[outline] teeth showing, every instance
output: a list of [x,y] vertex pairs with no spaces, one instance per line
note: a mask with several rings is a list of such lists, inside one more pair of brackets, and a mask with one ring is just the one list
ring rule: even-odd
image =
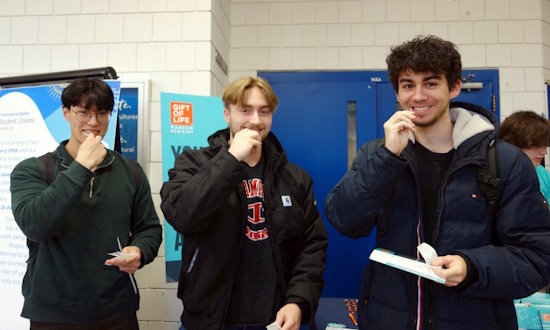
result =
[[425,107],[412,107],[411,109],[414,111],[424,111],[428,109],[429,107],[427,106]]

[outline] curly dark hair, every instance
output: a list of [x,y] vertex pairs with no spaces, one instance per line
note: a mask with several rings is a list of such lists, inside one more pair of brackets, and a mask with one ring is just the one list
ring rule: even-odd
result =
[[431,72],[437,74],[444,74],[448,82],[449,90],[461,77],[461,71],[462,67],[460,54],[457,49],[456,45],[449,41],[446,41],[436,36],[429,35],[427,36],[419,36],[409,41],[391,48],[391,53],[387,56],[386,60],[389,76],[395,91],[398,92],[398,79],[400,74],[410,70],[417,73],[426,72]]
[[527,149],[537,147],[550,146],[550,121],[543,117],[532,111],[518,111],[507,117],[502,123],[497,134],[499,138],[517,146],[521,149]]

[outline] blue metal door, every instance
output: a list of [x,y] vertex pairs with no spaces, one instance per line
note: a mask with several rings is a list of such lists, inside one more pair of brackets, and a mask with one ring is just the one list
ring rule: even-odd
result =
[[[368,140],[384,136],[382,125],[395,111],[396,97],[386,71],[355,71],[353,72],[259,72],[258,74],[269,81],[279,98],[279,106],[274,116],[272,131],[276,134],[286,151],[289,160],[303,168],[310,174],[314,182],[314,193],[318,203],[318,208],[324,219],[329,237],[329,244],[325,274],[326,284],[323,293],[323,297],[357,297],[359,290],[361,274],[375,243],[375,232],[365,239],[353,240],[341,235],[327,222],[323,207],[326,196],[347,170],[350,156]],[[497,70],[475,71],[464,71],[466,79],[483,79],[482,89],[478,83],[468,91],[464,90],[457,99],[481,105],[490,109],[498,109],[498,100],[492,95],[498,95],[498,74]]]
[[[270,82],[281,102],[274,116],[272,130],[277,135],[286,151],[289,160],[306,170],[314,180],[314,193],[318,203],[318,208],[323,215],[329,238],[329,246],[327,256],[327,267],[324,275],[326,283],[323,295],[331,297],[356,296],[359,289],[359,279],[370,251],[375,243],[370,239],[354,240],[343,237],[326,221],[323,208],[324,201],[328,193],[347,170],[348,134],[347,112],[350,105],[355,105],[357,114],[364,109],[374,109],[374,97],[370,92],[367,81],[335,81],[322,74],[261,73]],[[362,135],[362,140],[373,139],[376,135],[373,130],[366,130]],[[374,111],[362,111],[374,116]],[[364,118],[364,123],[375,121]]]

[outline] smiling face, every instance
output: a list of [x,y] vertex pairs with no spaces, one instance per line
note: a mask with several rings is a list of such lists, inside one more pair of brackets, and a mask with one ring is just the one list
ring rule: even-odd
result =
[[263,92],[258,87],[254,86],[246,90],[242,105],[235,104],[231,104],[226,108],[224,110],[224,117],[230,129],[230,143],[232,140],[234,135],[239,131],[245,128],[258,131],[262,141],[266,138],[271,128],[273,113]]
[[544,158],[547,152],[547,146],[542,146],[538,147],[533,147],[521,150],[527,155],[534,165],[534,166],[538,166]]
[[437,74],[429,72],[414,72],[409,70],[400,74],[398,78],[398,85],[397,98],[403,109],[408,109],[414,112],[416,117],[413,122],[417,127],[428,127],[436,123],[443,118],[449,118],[449,110],[450,100],[459,95],[461,88],[461,83],[459,79],[450,89],[447,79],[444,74]]
[[86,109],[80,106],[63,107],[63,114],[66,120],[69,122],[71,130],[71,135],[70,140],[71,144],[81,145],[89,134],[98,135],[103,138],[107,132],[109,120],[108,116],[105,115],[110,113],[106,110],[98,110],[96,106],[94,105],[88,109]]

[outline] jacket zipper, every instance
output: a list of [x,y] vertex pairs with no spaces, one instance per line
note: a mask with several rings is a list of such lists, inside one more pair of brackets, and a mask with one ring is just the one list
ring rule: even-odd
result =
[[[478,161],[470,161],[451,169],[444,178],[439,192],[440,200],[442,207],[440,211],[437,215],[436,223],[433,225],[437,225],[437,231],[433,230],[433,238],[432,236],[434,248],[437,246],[437,242],[439,238],[439,234],[442,222],[442,219],[441,219],[445,202],[445,196],[444,191],[451,175],[452,175],[460,169],[470,165],[479,166],[483,165]],[[477,178],[476,181],[477,183]]]
[[199,251],[199,247],[197,246],[195,250],[187,270],[186,273],[190,273],[192,270],[194,265]]
[[[236,266],[235,266],[231,275],[231,281],[228,292],[225,298],[226,298],[222,319],[219,329],[222,330],[226,322],[227,316],[229,309],[230,302],[236,274],[238,270],[238,262]],[[241,210],[241,214],[247,215],[247,205],[243,203],[243,200],[246,200],[246,195],[241,183],[238,188],[237,188],[242,207]],[[240,258],[242,250],[244,237],[244,232],[246,223],[243,221],[241,221],[241,229],[239,241],[239,246],[237,254],[240,263]]]
[[95,176],[90,179],[90,183],[89,198],[92,199],[93,195],[93,185]]
[[272,166],[268,166],[264,169],[264,197],[263,202],[266,225],[269,235],[269,241],[271,246],[279,290],[281,297],[281,302],[284,303],[284,296],[285,288],[284,286],[285,280],[283,268],[279,256],[280,256],[277,245],[275,244],[276,240],[276,233],[272,230],[271,221],[269,214],[269,204],[268,200],[272,200],[265,197],[266,195],[272,196],[274,195],[271,190],[271,183],[275,181],[275,177],[277,170],[281,167],[282,157],[277,157]]
[[[93,186],[95,175],[95,171],[94,174],[94,178],[93,176],[90,180],[90,184],[89,197],[91,200],[93,197]],[[98,166],[99,167],[95,170],[97,171],[99,169],[104,168],[111,165],[113,163],[114,159],[114,157],[111,157],[110,161],[107,164]],[[70,166],[68,165],[66,165],[62,160],[61,165],[62,167],[67,168]]]
[[429,298],[428,323],[428,327],[427,325],[428,330],[432,330],[435,329],[434,319],[435,313],[434,309],[435,303],[435,295],[433,291],[433,284],[426,281],[427,282],[429,295],[428,298]]
[[[443,192],[446,185],[450,176],[459,169],[469,165],[481,165],[481,161],[469,161],[456,167],[451,169],[444,178],[442,184],[440,191],[440,199],[443,206],[445,199]],[[431,289],[429,291],[429,297],[430,301],[429,305],[429,309],[426,314],[428,315],[428,328],[433,330],[433,324],[434,312],[433,303],[435,299],[434,295]],[[433,243],[434,247],[437,246],[437,240],[439,237],[439,233],[441,226],[441,216],[443,212],[442,208],[437,216],[437,231],[434,230]],[[421,310],[417,305],[416,317],[414,321],[414,325],[415,329],[421,329],[422,325],[417,323],[421,320]],[[417,303],[422,305],[421,298],[422,289],[420,285],[421,280],[417,280],[417,294],[418,296]],[[413,171],[413,167],[409,165],[415,182],[416,187],[418,188],[418,185],[416,173]],[[421,219],[419,208],[417,209],[418,225],[420,229],[420,225]],[[420,238],[420,233],[418,229],[417,234],[417,240],[421,239]],[[417,248],[413,247],[413,252]]]
[[[412,288],[416,287],[417,304],[416,309],[413,309],[413,315],[415,315],[413,324],[413,329],[417,330],[422,329],[422,299],[423,289],[420,276],[414,280],[413,276],[412,282],[416,284],[411,286]],[[416,252],[417,260],[418,258],[418,252],[416,248],[420,241],[421,234],[419,230],[424,228],[421,224],[422,220],[420,206],[418,206],[416,211],[417,211],[416,217],[417,221],[416,228],[416,246],[414,241],[413,243],[412,250]],[[417,203],[419,205],[421,205],[419,197],[420,193],[418,189],[419,186],[418,181],[418,177],[417,173],[413,170],[413,166],[409,165],[410,170],[416,187]],[[409,162],[411,160],[406,160]]]
[[[93,186],[95,175],[96,175],[94,171],[94,177],[91,178],[90,183],[90,189],[89,198],[91,199],[93,196]],[[98,167],[96,170],[96,171],[102,168],[104,168],[111,165],[113,163],[114,159],[114,157],[112,157],[110,161],[107,164],[98,166]]]
[[[444,210],[445,200],[445,196],[444,191],[451,175],[460,169],[466,166],[471,165],[480,165],[479,162],[466,162],[466,163],[451,169],[445,176],[442,183],[439,193],[438,199],[441,204],[441,208],[437,216],[437,231],[434,230],[433,243],[434,248],[437,247],[437,242],[439,238],[439,233],[441,229],[442,223],[442,215]],[[431,330],[435,328],[434,324],[435,312],[434,308],[435,304],[435,295],[431,284],[427,284],[429,285],[429,310],[427,311],[428,319],[428,329]]]
[[[452,168],[448,171],[444,177],[438,194],[436,203],[440,202],[441,207],[438,214],[436,216],[436,223],[433,225],[437,224],[437,231],[433,229],[432,240],[433,248],[437,247],[437,241],[439,238],[439,232],[441,227],[442,221],[442,215],[444,210],[445,200],[445,196],[444,191],[446,186],[448,182],[449,177],[460,168],[464,166],[459,166],[461,167]],[[427,281],[426,282],[428,294],[428,309],[426,312],[427,318],[427,329],[432,330],[436,327],[434,325],[435,311],[434,307],[435,305],[435,295],[433,291],[433,285]]]
[[[439,231],[441,230],[442,220],[442,215],[444,210],[445,200],[445,196],[444,191],[447,184],[449,177],[459,168],[451,169],[444,178],[439,193],[438,199],[441,203],[441,207],[436,219],[438,228],[437,232],[434,229],[434,233],[432,238],[433,240],[432,245],[433,243],[434,248],[438,246],[437,241],[439,238]],[[428,324],[427,329],[432,330],[435,328],[434,321],[435,323],[435,295],[433,291],[433,285],[430,283],[428,283],[429,292],[428,296],[429,300],[428,304],[429,308],[427,312],[428,318]]]
[[277,279],[278,284],[279,292],[283,300],[282,302],[284,303],[284,283],[286,282],[284,277],[284,273],[282,269],[282,264],[279,259],[279,253],[277,245],[275,244],[276,240],[276,234],[272,229],[271,223],[271,219],[269,215],[267,198],[265,198],[266,194],[273,195],[270,191],[270,187],[269,183],[275,180],[271,177],[268,177],[264,184],[264,198],[263,203],[265,220],[269,235],[269,241],[271,246],[275,269],[277,275],[278,281]]

